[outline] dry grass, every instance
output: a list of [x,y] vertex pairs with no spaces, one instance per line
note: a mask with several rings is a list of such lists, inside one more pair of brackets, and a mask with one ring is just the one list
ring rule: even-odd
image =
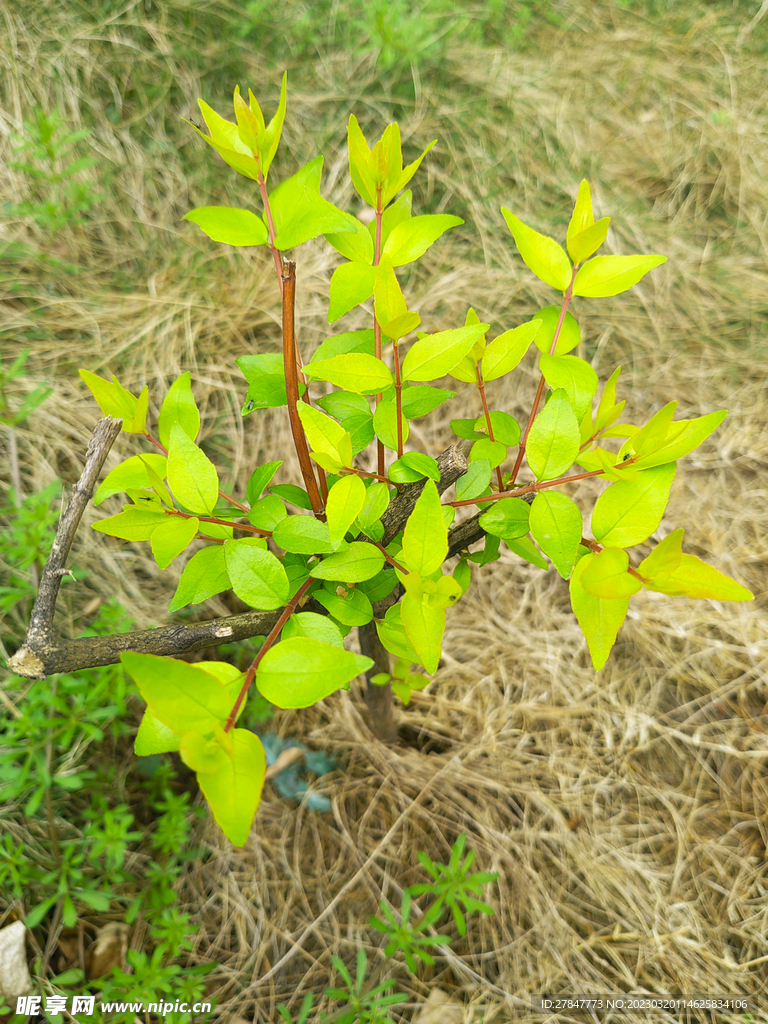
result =
[[[334,809],[327,817],[285,804],[268,786],[248,847],[233,850],[210,821],[199,829],[211,858],[188,867],[180,899],[200,925],[193,957],[216,962],[222,1017],[274,1022],[278,1001],[297,1008],[303,992],[328,986],[332,951],[350,961],[361,942],[377,959],[367,915],[422,877],[415,851],[443,859],[455,836],[465,830],[481,867],[502,876],[489,893],[496,915],[478,920],[435,969],[399,984],[411,1001],[394,1020],[409,1021],[436,984],[465,1005],[464,1022],[544,1021],[525,1001],[542,992],[742,993],[764,987],[768,957],[766,599],[768,288],[768,93],[765,89],[765,19],[746,31],[758,5],[690,8],[683,34],[676,11],[651,19],[609,4],[561,3],[562,27],[543,25],[526,52],[452,48],[442,71],[399,116],[408,154],[438,136],[420,205],[465,215],[466,225],[439,243],[410,283],[427,330],[457,325],[470,304],[497,329],[513,326],[554,298],[522,265],[497,210],[504,204],[540,229],[562,236],[579,180],[589,177],[597,214],[613,216],[606,252],[665,252],[670,260],[630,293],[611,300],[579,300],[582,351],[604,379],[619,362],[630,415],[640,419],[675,397],[682,415],[731,410],[714,439],[682,462],[660,535],[685,525],[687,547],[752,588],[754,603],[733,604],[638,595],[607,666],[595,676],[563,582],[508,555],[475,573],[475,586],[449,618],[442,666],[428,695],[417,695],[402,719],[445,744],[441,754],[375,743],[363,720],[360,689],[275,719],[280,733],[345,756],[345,770],[322,781]],[[214,37],[199,41],[199,70],[190,70],[162,5],[129,5],[121,16],[75,25],[45,4],[47,19],[4,8],[1,135],[18,128],[34,102],[62,108],[71,126],[91,125],[99,179],[109,169],[108,191],[94,219],[49,241],[56,255],[80,268],[76,275],[43,269],[32,259],[13,266],[0,314],[6,356],[34,332],[32,378],[55,383],[55,395],[18,434],[23,484],[29,493],[58,475],[73,482],[96,412],[74,370],[117,371],[128,387],[149,383],[155,412],[169,381],[192,369],[207,449],[241,482],[266,456],[292,461],[281,411],[239,418],[245,388],[232,360],[245,351],[277,345],[275,280],[265,254],[224,253],[179,219],[191,205],[242,200],[247,193],[224,170],[211,186],[205,161],[178,123],[200,91],[200,67],[208,68],[206,98],[225,113],[232,82],[210,73],[225,43]],[[325,146],[327,194],[345,203],[343,125],[351,102],[371,136],[390,119],[386,83],[377,82],[369,60],[331,54],[297,73],[285,135],[297,163]],[[78,537],[77,563],[91,569],[81,600],[117,594],[141,626],[163,619],[173,584],[136,545],[121,546],[86,529]],[[326,335],[321,311],[334,258],[312,242],[299,253],[300,337],[306,351]],[[492,402],[524,419],[537,381],[530,359],[519,376],[494,388]],[[470,414],[469,394],[413,436],[432,454],[448,443],[448,417]],[[23,196],[23,176],[4,168],[0,188],[7,202]],[[10,222],[3,235],[45,243],[30,222]],[[109,466],[136,448],[123,434]],[[265,71],[258,55],[249,54],[251,84]],[[136,127],[146,116],[155,146]],[[632,1011],[620,1017],[629,1024],[649,1018]],[[686,1021],[716,1019],[693,1010]]]

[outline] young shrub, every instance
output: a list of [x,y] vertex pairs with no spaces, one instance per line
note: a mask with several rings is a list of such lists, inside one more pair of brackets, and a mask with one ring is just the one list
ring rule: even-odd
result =
[[[363,671],[380,694],[378,732],[391,738],[391,691],[406,703],[414,690],[438,669],[447,610],[468,590],[472,563],[483,565],[498,557],[501,542],[523,559],[568,578],[572,604],[596,670],[604,666],[633,596],[645,587],[668,595],[740,601],[753,598],[747,589],[682,549],[682,528],[666,537],[638,565],[629,550],[646,541],[660,526],[679,460],[701,444],[727,415],[724,410],[675,421],[675,402],[636,423],[618,422],[626,402],[617,400],[618,367],[601,388],[593,367],[572,353],[581,337],[570,307],[575,298],[591,300],[623,293],[666,260],[662,255],[596,255],[606,237],[610,218],[594,219],[588,182],[581,182],[564,245],[534,230],[508,208],[501,211],[525,265],[560,296],[528,320],[487,339],[490,328],[469,308],[450,330],[428,333],[403,293],[398,275],[462,220],[454,216],[414,214],[409,184],[434,142],[404,167],[399,128],[391,123],[371,148],[353,115],[348,122],[349,169],[353,187],[373,214],[368,226],[321,196],[322,155],[277,185],[268,184],[287,108],[285,76],[277,111],[268,124],[255,97],[234,93],[234,123],[199,101],[208,132],[192,126],[232,169],[256,183],[263,211],[206,206],[185,215],[214,241],[236,246],[269,245],[282,301],[283,353],[244,354],[236,361],[248,383],[243,415],[285,406],[301,470],[301,484],[283,480],[275,460],[256,469],[239,498],[222,492],[217,469],[197,443],[200,421],[188,372],[172,383],[153,433],[147,421],[148,389],[135,396],[120,384],[80,370],[104,414],[121,420],[122,430],[149,442],[151,451],[130,456],[101,482],[95,501],[123,491],[129,499],[122,512],[96,523],[94,529],[116,538],[149,542],[159,567],[165,568],[198,538],[206,542],[187,562],[170,605],[171,612],[230,589],[254,612],[180,633],[179,627],[158,628],[135,643],[123,637],[115,649],[148,705],[135,745],[137,755],[176,751],[196,775],[218,823],[235,845],[245,844],[260,798],[267,763],[260,740],[236,724],[251,685],[279,708],[304,708],[349,685]],[[321,235],[343,258],[330,281],[328,323],[335,323],[356,307],[373,299],[372,328],[332,334],[309,359],[300,353],[294,327],[296,271],[281,254]],[[446,377],[477,387],[478,417],[451,421],[457,441],[437,459],[407,449],[410,425],[456,395],[435,383]],[[542,376],[525,424],[490,403],[486,386],[513,371],[533,347]],[[264,640],[246,673],[220,662],[189,664],[162,656],[224,640],[262,635]],[[17,662],[34,652],[39,675],[56,670],[57,659],[76,657],[66,642],[30,634]],[[608,483],[591,510],[591,537],[584,525],[584,512],[562,489],[587,477]],[[344,648],[351,627],[360,629],[362,656]],[[476,507],[473,518],[454,526],[456,507]],[[525,460],[536,482],[517,483]],[[315,381],[333,385],[321,397]],[[441,500],[453,483],[457,499]],[[452,572],[444,563],[459,555]]]

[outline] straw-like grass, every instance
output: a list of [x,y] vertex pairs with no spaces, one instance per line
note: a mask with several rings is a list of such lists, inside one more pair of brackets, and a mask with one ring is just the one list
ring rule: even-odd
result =
[[[449,617],[443,662],[432,686],[402,716],[416,732],[441,741],[440,753],[378,745],[365,725],[359,686],[307,711],[278,713],[278,731],[343,756],[345,768],[317,784],[334,802],[328,816],[284,803],[268,784],[247,848],[234,850],[210,820],[199,831],[212,856],[189,866],[179,895],[200,926],[192,959],[220,964],[212,982],[225,1020],[275,1021],[279,1001],[297,1009],[303,993],[330,985],[332,952],[351,963],[361,943],[377,963],[377,938],[366,922],[383,896],[398,907],[401,889],[423,879],[415,851],[443,860],[457,834],[467,832],[481,869],[501,872],[487,893],[496,915],[477,919],[434,968],[397,983],[410,1000],[393,1018],[409,1022],[435,985],[464,1007],[463,1021],[585,1020],[567,1013],[548,1018],[525,1008],[530,995],[628,992],[738,995],[763,987],[768,963],[766,581],[768,297],[768,108],[765,4],[665,6],[653,16],[644,5],[558,3],[546,8],[559,24],[536,20],[518,52],[451,39],[438,67],[421,66],[411,97],[395,79],[377,78],[373,58],[323,49],[313,64],[291,68],[285,161],[275,163],[276,180],[323,148],[328,197],[356,208],[345,174],[344,127],[350,107],[374,137],[397,110],[408,158],[436,136],[415,210],[459,212],[467,223],[442,239],[410,278],[410,292],[428,331],[457,326],[471,304],[498,334],[556,298],[523,267],[497,209],[504,204],[538,229],[562,237],[580,178],[590,179],[597,216],[613,216],[605,252],[660,252],[670,259],[625,296],[573,303],[584,334],[580,351],[605,379],[619,362],[628,420],[639,422],[674,398],[683,417],[726,407],[730,415],[712,439],[681,463],[659,537],[684,525],[687,548],[753,589],[756,601],[742,605],[638,594],[611,658],[596,676],[569,604],[567,583],[506,555],[474,574],[473,588]],[[189,368],[203,415],[204,446],[241,486],[257,463],[277,457],[294,471],[282,409],[240,418],[245,386],[233,359],[244,352],[277,348],[279,330],[275,278],[266,252],[224,251],[179,218],[194,205],[250,202],[249,184],[224,168],[182,122],[200,94],[226,117],[235,73],[273,110],[280,78],[256,42],[235,43],[236,10],[210,3],[185,21],[185,3],[104,4],[102,16],[35,2],[3,11],[2,153],[35,104],[61,110],[71,128],[88,126],[98,166],[84,174],[104,196],[82,225],[48,237],[27,218],[6,221],[0,237],[43,249],[77,272],[43,265],[34,257],[5,258],[1,345],[6,358],[27,343],[34,350],[26,389],[49,380],[56,394],[17,431],[22,485],[28,494],[57,476],[72,484],[97,413],[75,369],[117,374],[128,388],[148,384],[155,413],[170,381]],[[91,571],[73,603],[116,594],[141,626],[162,621],[179,569],[160,574],[143,546],[121,544],[88,529],[100,513],[90,509],[77,540],[76,562]],[[322,316],[334,254],[312,242],[298,251],[300,342],[307,352],[329,332]],[[537,379],[530,356],[519,374],[489,389],[491,403],[525,420]],[[448,418],[477,413],[469,390],[413,432],[415,443],[433,455],[449,443]],[[3,167],[0,186],[6,204],[28,197],[29,180]],[[690,1010],[681,1020],[743,1020],[743,1015]],[[138,449],[124,434],[108,466]],[[357,312],[342,323],[347,330],[366,322]],[[650,1018],[628,1011],[627,1024]]]

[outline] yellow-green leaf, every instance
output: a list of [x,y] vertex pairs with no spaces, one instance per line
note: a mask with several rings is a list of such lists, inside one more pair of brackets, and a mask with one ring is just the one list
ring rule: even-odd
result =
[[94,496],[94,505],[97,505],[112,495],[125,492],[129,489],[140,489],[152,486],[152,482],[148,474],[148,465],[152,467],[157,475],[162,479],[166,473],[166,457],[160,454],[149,453],[130,457],[121,463],[105,477]]
[[137,685],[142,696],[150,707],[154,716],[180,737],[190,730],[206,734],[217,724],[224,724],[231,710],[232,702],[226,686],[212,674],[196,666],[170,658],[132,652],[122,652],[121,661]]
[[595,671],[601,669],[606,661],[628,610],[629,599],[603,599],[588,593],[581,584],[581,576],[596,556],[590,552],[578,562],[571,576],[569,586],[572,607],[586,639]]
[[372,660],[310,637],[296,636],[282,641],[274,646],[264,655],[256,674],[256,683],[260,693],[271,703],[281,708],[300,708],[307,707],[328,696],[372,666]]
[[628,573],[629,561],[626,550],[616,547],[606,547],[592,559],[581,574],[580,583],[585,591],[595,597],[609,599],[621,599],[630,597],[641,589],[642,583],[637,577]]
[[564,389],[555,390],[545,406],[537,416],[530,431],[526,447],[528,462],[538,480],[548,480],[558,477],[573,464],[578,454],[580,437],[578,421]]
[[404,532],[402,556],[405,563],[410,570],[423,576],[428,576],[439,568],[447,556],[448,547],[447,534],[436,484],[431,480],[427,480],[424,487],[406,524]]
[[332,546],[337,548],[361,511],[366,500],[366,488],[359,476],[347,475],[336,481],[330,489],[326,506],[326,515]]
[[574,284],[573,295],[588,297],[609,297],[628,290],[652,269],[667,261],[667,257],[658,255],[650,255],[628,256],[618,255],[616,256],[597,256],[587,262],[578,270]]
[[167,521],[157,526],[151,535],[151,545],[152,551],[159,568],[165,569],[181,552],[185,550],[195,537],[199,528],[199,520],[195,518],[183,518],[179,516],[167,517]]
[[392,385],[393,381],[392,373],[383,361],[375,356],[363,353],[347,353],[310,363],[302,369],[307,376],[332,383],[336,386],[357,394],[367,395],[380,393]]
[[657,575],[644,585],[649,589],[674,596],[681,595],[699,599],[706,599],[736,601],[748,601],[754,598],[752,592],[731,578],[693,555],[682,554],[680,564],[670,573]]
[[502,207],[502,213],[519,249],[521,257],[532,272],[540,279],[552,287],[565,292],[572,280],[572,267],[567,255],[560,245],[552,239],[527,226],[507,209]]
[[448,374],[469,352],[477,341],[488,329],[490,325],[479,323],[424,336],[414,343],[403,361],[402,368],[402,377],[404,381],[431,381]]
[[488,344],[482,357],[481,369],[483,380],[487,382],[497,379],[516,367],[527,352],[531,342],[535,338],[541,327],[541,320],[532,320],[501,334]]
[[266,771],[266,755],[260,739],[248,729],[235,729],[227,735],[231,738],[231,750],[222,752],[227,756],[218,759],[216,771],[199,773],[197,777],[201,789],[210,806],[214,819],[227,837],[236,846],[244,847],[260,802]]
[[627,547],[642,543],[658,528],[667,505],[671,486],[676,473],[676,465],[673,463],[640,472],[633,481],[619,481],[608,487],[598,499],[592,513],[591,525],[593,536],[603,544]]
[[213,464],[177,422],[171,428],[168,453],[167,472],[168,483],[175,498],[189,512],[211,516],[218,497],[219,484],[218,475]]

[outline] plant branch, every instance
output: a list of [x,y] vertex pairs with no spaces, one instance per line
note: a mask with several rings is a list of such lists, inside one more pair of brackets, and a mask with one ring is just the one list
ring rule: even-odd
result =
[[[480,370],[479,365],[476,363],[477,386],[480,394],[487,426],[489,440],[492,442],[495,440],[493,432],[492,423],[484,388],[484,384]],[[498,487],[501,492],[503,489],[503,483],[500,465],[496,467]]]
[[295,263],[286,260],[282,277],[283,287],[283,341],[284,363],[289,416],[294,443],[306,489],[315,515],[322,519],[323,502],[319,492],[310,457],[306,436],[298,412],[298,384],[295,354],[294,317],[295,295]]
[[[449,502],[450,506],[457,507],[492,502],[508,497],[522,497],[528,494],[534,494],[544,489],[605,474],[604,468],[597,470],[560,478],[554,480],[539,482],[515,489],[495,493],[489,496]],[[620,468],[620,464],[613,468]]]
[[98,422],[93,432],[86,452],[85,467],[70,496],[65,512],[59,521],[54,542],[43,572],[24,644],[11,660],[11,670],[27,675],[19,667],[36,668],[39,660],[34,652],[35,646],[46,641],[53,633],[53,618],[62,576],[67,572],[65,565],[78,527],[86,506],[91,499],[100,473],[109,452],[122,426],[122,420],[106,417]]
[[[379,266],[381,251],[382,221],[382,186],[378,185],[376,195],[376,207],[375,211],[376,221],[374,266]],[[380,476],[385,476],[385,462],[383,442],[377,438],[377,471]],[[375,355],[377,359],[381,359],[381,328],[374,313],[374,337]],[[375,404],[377,407],[382,397],[381,392],[375,396]]]
[[[86,505],[95,488],[97,477],[122,423],[108,418],[99,422],[89,445],[86,466],[60,523],[24,644],[10,660],[10,670],[26,678],[42,679],[52,674],[117,663],[123,651],[178,657],[211,647],[269,634],[285,610],[266,611],[253,610],[233,616],[196,623],[167,625],[152,629],[102,636],[71,639],[61,638],[51,625],[61,575],[65,570],[64,563]],[[394,496],[383,518],[385,533],[381,543],[386,545],[405,525],[425,484],[420,481],[402,486],[402,491]],[[437,457],[441,473],[438,490],[441,494],[467,470],[472,441],[461,441]],[[449,558],[485,535],[477,523],[478,514],[449,531]],[[305,607],[320,614],[327,614],[326,610],[310,598]],[[104,431],[108,426],[112,432],[105,437]]]

